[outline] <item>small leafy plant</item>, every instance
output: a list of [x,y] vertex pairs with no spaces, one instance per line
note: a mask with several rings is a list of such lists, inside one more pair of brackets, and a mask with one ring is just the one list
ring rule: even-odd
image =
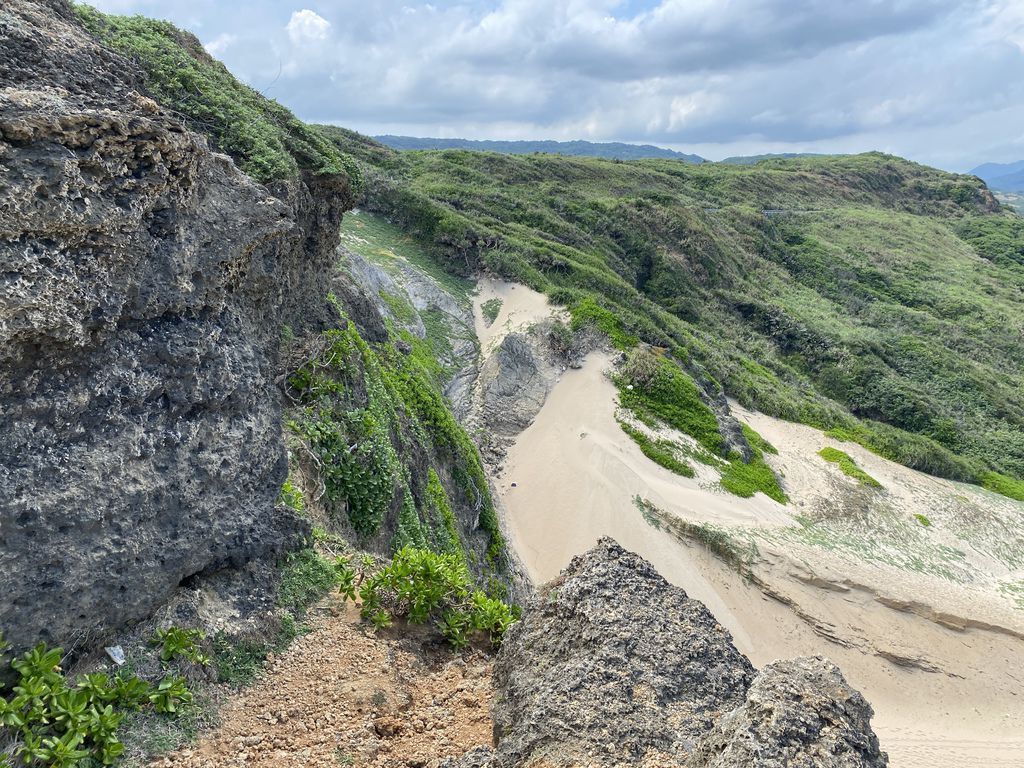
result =
[[[0,767],[7,768],[13,758],[28,767],[70,768],[114,764],[125,750],[117,734],[124,712],[151,706],[159,713],[176,714],[182,705],[191,702],[192,695],[182,677],[168,676],[154,687],[134,675],[120,673],[112,677],[104,673],[95,673],[82,676],[72,685],[61,670],[62,648],[49,648],[42,643],[9,663],[18,679],[9,693],[0,686],[0,743],[9,743],[5,751],[0,751]],[[0,657],[8,648],[0,632]]]
[[[464,648],[475,634],[485,635],[493,646],[499,645],[506,631],[516,619],[515,608],[500,600],[489,596],[481,590],[472,589],[470,576],[463,561],[454,554],[440,554],[428,550],[405,547],[396,553],[391,563],[368,577],[365,572],[358,593],[362,602],[360,615],[378,628],[390,626],[395,618],[405,618],[413,624],[432,622],[453,647]],[[348,577],[343,575],[342,584],[347,583]],[[348,569],[347,563],[339,568]]]
[[481,304],[481,310],[488,326],[494,323],[500,312],[503,303],[501,299],[497,298],[491,298]]
[[193,663],[205,666],[210,663],[209,656],[202,652],[200,643],[205,640],[205,633],[197,629],[185,629],[175,625],[165,629],[158,629],[150,641],[150,645],[161,646],[160,659],[165,664],[177,658],[182,658]]

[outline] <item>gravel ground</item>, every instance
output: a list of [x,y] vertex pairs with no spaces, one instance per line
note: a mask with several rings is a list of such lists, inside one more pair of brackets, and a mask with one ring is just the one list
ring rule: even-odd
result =
[[354,765],[388,768],[402,766],[430,768],[446,757],[460,756],[470,748],[491,743],[491,657],[480,649],[456,653],[439,644],[435,635],[421,627],[400,626],[376,634],[360,624],[357,609],[332,598],[311,620],[312,632],[297,639],[287,651],[271,659],[261,680],[230,699],[220,711],[221,724],[191,746],[158,759],[151,765],[190,768],[226,766],[308,767]]

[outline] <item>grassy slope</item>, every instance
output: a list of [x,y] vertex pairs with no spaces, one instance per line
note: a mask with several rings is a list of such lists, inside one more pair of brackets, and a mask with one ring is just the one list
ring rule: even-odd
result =
[[144,74],[146,91],[160,104],[176,111],[186,118],[192,128],[208,135],[219,150],[232,156],[246,173],[262,182],[293,177],[302,169],[321,174],[346,173],[355,185],[358,181],[358,167],[316,128],[300,121],[287,109],[236,80],[224,66],[206,53],[198,39],[166,22],[135,16],[105,15],[84,4],[76,4],[74,9],[84,26],[105,45],[138,63]]
[[[953,175],[880,154],[767,161],[754,166],[688,165],[672,161],[615,162],[582,158],[515,156],[460,151],[396,153],[364,143],[360,158],[367,178],[366,207],[383,213],[429,246],[449,269],[463,273],[482,266],[545,291],[575,311],[595,316],[594,305],[612,315],[597,318],[623,347],[637,338],[668,349],[694,376],[767,413],[831,429],[912,467],[1024,496],[1024,487],[1005,478],[1024,478],[1024,347],[1021,343],[1024,282],[1024,235],[1018,220],[1000,211],[977,178]],[[340,133],[334,134],[344,150],[351,146]]]

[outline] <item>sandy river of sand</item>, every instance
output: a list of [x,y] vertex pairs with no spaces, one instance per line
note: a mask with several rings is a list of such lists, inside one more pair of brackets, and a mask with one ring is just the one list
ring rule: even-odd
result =
[[[801,569],[817,570],[817,563],[792,563],[786,552],[766,552],[757,572],[814,615],[815,619],[852,640],[846,647],[826,639],[791,608],[769,597],[698,545],[682,542],[645,522],[632,499],[640,495],[668,512],[693,520],[752,527],[785,525],[791,522],[790,509],[760,495],[746,500],[725,493],[703,472],[693,479],[680,478],[648,460],[615,422],[616,390],[605,374],[612,360],[604,353],[591,353],[582,369],[565,371],[532,424],[518,436],[496,481],[511,542],[536,583],[553,578],[572,558],[606,534],[650,560],[666,578],[702,601],[731,632],[738,647],[759,666],[778,658],[815,654],[830,656],[876,708],[874,726],[895,768],[944,766],[1024,766],[1024,642],[1019,637],[978,629],[959,631],[879,604],[872,589],[821,588],[791,575]],[[537,293],[491,281],[476,301],[477,326],[485,352],[511,327],[539,319],[550,312]],[[787,428],[794,428],[793,441],[807,442],[806,428],[758,415],[756,427],[780,443],[780,460],[786,461]],[[894,648],[903,656],[917,648],[938,672],[897,666],[877,654]],[[785,489],[795,501],[815,491],[813,474],[798,472],[794,464]],[[478,304],[497,294],[504,302],[497,322],[485,329]],[[822,569],[841,571],[843,564],[821,551]],[[895,482],[885,467],[871,463],[870,469]],[[873,571],[861,568],[855,581],[863,582]],[[801,558],[818,556],[801,550]]]

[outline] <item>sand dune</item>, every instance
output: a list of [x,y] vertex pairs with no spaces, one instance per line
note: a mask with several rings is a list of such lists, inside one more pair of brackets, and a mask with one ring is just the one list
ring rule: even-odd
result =
[[[778,465],[793,503],[785,507],[763,496],[743,500],[716,488],[713,470],[704,470],[694,479],[681,478],[650,462],[615,422],[615,388],[605,375],[611,357],[593,352],[582,369],[564,373],[533,423],[519,435],[496,482],[512,544],[537,583],[555,577],[572,556],[589,548],[601,535],[610,535],[647,558],[669,579],[706,604],[733,634],[738,646],[759,666],[777,658],[819,653],[832,657],[876,707],[875,727],[896,768],[941,765],[1024,766],[1024,641],[1011,633],[1024,627],[1019,613],[992,588],[997,571],[984,552],[974,554],[992,572],[974,584],[951,583],[932,574],[908,572],[888,562],[858,561],[854,552],[834,551],[778,536],[794,527],[793,517],[827,501],[829,484],[848,482],[814,454],[829,441],[818,431],[747,412],[737,414],[779,447]],[[841,447],[887,487],[882,505],[925,505],[936,518],[954,514],[943,506],[946,497],[970,498],[995,515],[1004,502],[982,491],[929,478],[845,444]],[[701,546],[648,524],[634,503],[638,495],[677,517],[758,532],[754,584]],[[520,285],[506,310],[521,321],[551,311]],[[949,616],[1007,629],[1009,633],[970,627],[958,631]]]

